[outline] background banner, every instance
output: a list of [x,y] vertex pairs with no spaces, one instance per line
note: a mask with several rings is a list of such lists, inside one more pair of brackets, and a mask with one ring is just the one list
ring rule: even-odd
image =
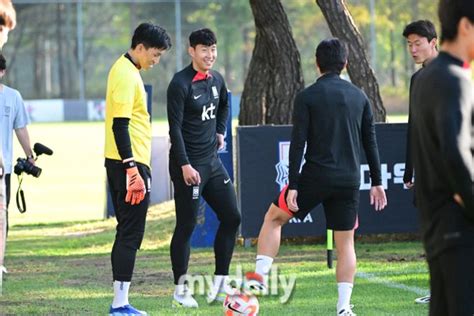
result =
[[[279,192],[288,181],[288,157],[291,135],[291,126],[271,126],[241,127],[237,129],[238,162],[237,166],[238,188],[238,194],[242,215],[241,235],[245,238],[257,237],[266,211]],[[361,180],[360,191],[359,228],[356,233],[361,234],[411,232],[418,232],[418,214],[413,204],[413,190],[408,190],[404,188],[403,180],[407,124],[384,124],[376,124],[376,132],[381,162],[382,180],[388,199],[388,206],[381,212],[375,212],[373,207],[369,203],[370,177],[364,154],[360,171]],[[283,226],[282,236],[322,236],[326,234],[325,220],[322,206],[318,206],[303,220],[292,219],[289,224]]]

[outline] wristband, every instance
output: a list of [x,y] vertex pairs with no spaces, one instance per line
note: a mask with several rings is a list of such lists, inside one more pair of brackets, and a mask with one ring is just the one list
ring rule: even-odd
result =
[[137,167],[137,165],[135,161],[133,160],[129,160],[131,161],[124,162],[125,169],[129,169],[135,167]]

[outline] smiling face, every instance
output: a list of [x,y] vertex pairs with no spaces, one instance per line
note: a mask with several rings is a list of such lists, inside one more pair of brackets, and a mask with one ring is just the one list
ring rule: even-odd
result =
[[436,47],[436,39],[434,38],[430,41],[425,37],[420,36],[416,34],[411,34],[407,36],[407,46],[410,53],[416,64],[421,64],[435,56],[437,52]]
[[188,52],[192,58],[193,68],[198,71],[203,73],[207,73],[213,66],[216,60],[217,56],[217,48],[216,44],[209,46],[199,44],[194,47],[189,47]]

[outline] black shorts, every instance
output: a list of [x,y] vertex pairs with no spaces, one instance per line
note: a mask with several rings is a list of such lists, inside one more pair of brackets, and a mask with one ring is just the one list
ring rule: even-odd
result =
[[358,220],[357,216],[359,205],[359,188],[349,187],[334,187],[317,185],[313,180],[299,183],[297,201],[299,211],[293,212],[288,208],[286,200],[288,189],[288,185],[283,189],[273,203],[278,207],[290,215],[303,220],[309,212],[322,203],[324,208],[327,229],[339,231],[346,231],[358,228]]

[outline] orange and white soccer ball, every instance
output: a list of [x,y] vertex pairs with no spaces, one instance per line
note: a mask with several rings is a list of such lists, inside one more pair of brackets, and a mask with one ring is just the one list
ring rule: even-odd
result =
[[259,309],[259,303],[256,297],[252,295],[250,295],[243,293],[239,293],[234,295],[227,295],[224,301],[223,308],[224,306],[224,316],[241,316],[243,315],[248,316],[254,316],[258,315]]

